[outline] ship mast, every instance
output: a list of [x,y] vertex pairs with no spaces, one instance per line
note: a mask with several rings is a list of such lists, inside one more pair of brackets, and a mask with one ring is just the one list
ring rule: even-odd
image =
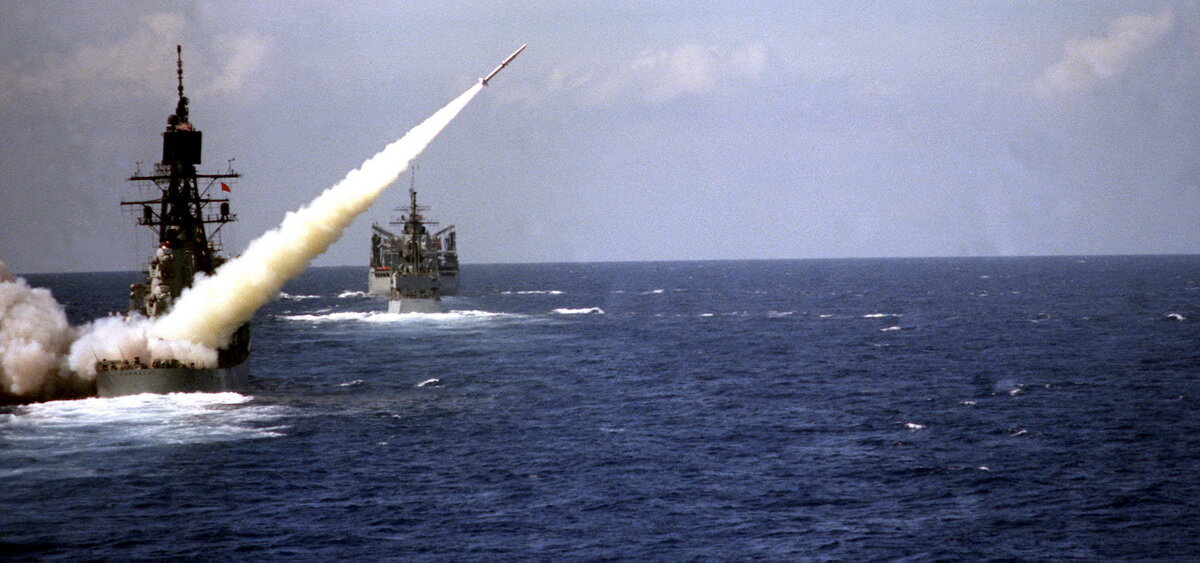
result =
[[[148,227],[156,233],[159,247],[185,252],[190,257],[194,271],[211,273],[217,265],[214,258],[218,249],[212,238],[225,223],[236,220],[236,216],[229,213],[228,198],[207,198],[208,191],[220,179],[241,177],[231,169],[219,174],[197,174],[196,165],[201,163],[202,133],[194,127],[189,118],[188,98],[184,94],[181,46],[177,46],[177,86],[178,98],[175,113],[168,117],[166,129],[163,133],[163,148],[162,161],[155,165],[154,174],[144,175],[140,170],[128,180],[134,182],[151,182],[161,193],[161,197],[140,201],[122,201],[122,205],[143,207],[138,223]],[[205,213],[210,204],[219,204],[219,213]],[[200,180],[207,180],[204,191],[200,189]],[[210,234],[206,224],[217,224]]]
[[[429,208],[417,204],[417,192],[415,188],[415,174],[417,167],[414,163],[410,170],[410,203],[407,216],[401,214],[400,221],[390,221],[391,225],[402,225],[403,241],[403,248],[399,265],[404,272],[411,273],[423,272],[428,269],[430,257],[426,251],[429,237],[427,225],[436,225],[436,222],[426,222],[421,212]],[[403,207],[399,207],[395,210],[404,211]]]

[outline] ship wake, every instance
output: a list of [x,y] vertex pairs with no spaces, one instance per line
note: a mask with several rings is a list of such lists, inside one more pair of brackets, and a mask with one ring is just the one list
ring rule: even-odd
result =
[[461,310],[437,313],[397,313],[375,312],[338,312],[319,314],[309,314],[281,315],[280,318],[292,321],[311,322],[315,323],[330,322],[404,323],[429,321],[449,323],[502,318],[517,318],[523,315],[472,310]]

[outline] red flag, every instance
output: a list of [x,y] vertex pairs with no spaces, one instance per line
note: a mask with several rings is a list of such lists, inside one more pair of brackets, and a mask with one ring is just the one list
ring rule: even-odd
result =
[[222,191],[227,192],[231,192],[231,190],[229,186],[225,183],[221,182],[220,184],[221,188]]

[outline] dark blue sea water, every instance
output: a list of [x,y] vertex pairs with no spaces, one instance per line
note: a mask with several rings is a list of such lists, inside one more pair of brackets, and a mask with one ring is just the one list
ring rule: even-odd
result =
[[[185,395],[57,402],[8,409],[0,413],[0,547],[7,555],[41,558],[469,559],[1120,558],[1200,558],[1200,257],[1090,257],[502,265],[467,265],[463,271],[463,295],[445,300],[452,312],[439,315],[386,315],[384,300],[363,297],[365,268],[314,268],[285,288],[286,295],[260,312],[253,325],[252,388],[243,394]],[[77,323],[123,307],[131,274],[28,275],[30,283],[51,288]]]

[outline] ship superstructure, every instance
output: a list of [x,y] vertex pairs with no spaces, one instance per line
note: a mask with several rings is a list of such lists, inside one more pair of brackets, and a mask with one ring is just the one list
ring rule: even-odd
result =
[[[153,318],[166,314],[185,288],[192,284],[197,274],[211,275],[226,259],[221,255],[220,233],[222,226],[237,219],[230,211],[229,198],[209,195],[231,191],[226,181],[241,177],[230,167],[225,173],[199,174],[195,166],[201,163],[202,134],[189,120],[188,98],[184,96],[181,51],[177,45],[178,100],[175,113],[169,116],[163,136],[162,159],[148,175],[139,170],[129,180],[158,195],[150,199],[120,202],[136,211],[137,223],[155,232],[156,247],[145,271],[145,282],[131,285],[130,314]],[[217,350],[217,366],[198,366],[185,364],[177,360],[151,360],[143,358],[127,358],[117,361],[100,359],[97,363],[97,385],[99,396],[104,397],[150,392],[155,393],[232,390],[242,386],[247,378],[241,365],[249,355],[249,326],[245,324],[237,330],[228,346]]]
[[417,191],[409,187],[410,202],[405,214],[389,224],[400,227],[397,234],[374,223],[373,227],[371,260],[368,276],[368,290],[371,295],[388,297],[390,313],[441,312],[441,296],[456,293],[458,286],[458,262],[455,231],[453,225],[434,232],[430,230],[438,223],[426,220],[422,213],[428,209],[417,204]]

